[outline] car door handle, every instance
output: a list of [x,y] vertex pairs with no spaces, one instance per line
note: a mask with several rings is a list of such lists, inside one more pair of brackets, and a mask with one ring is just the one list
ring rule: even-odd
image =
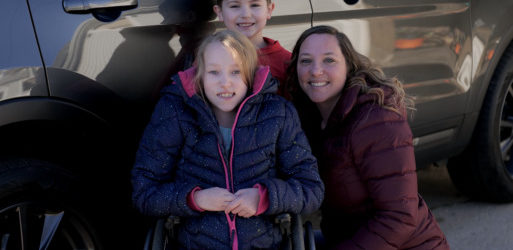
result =
[[63,0],[63,4],[64,10],[68,13],[86,13],[96,9],[115,8],[129,9],[137,7],[138,0]]

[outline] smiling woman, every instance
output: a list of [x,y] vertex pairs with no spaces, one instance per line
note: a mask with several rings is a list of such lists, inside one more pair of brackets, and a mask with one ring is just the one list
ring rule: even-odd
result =
[[289,72],[292,95],[304,128],[318,161],[321,177],[326,185],[326,197],[321,209],[322,215],[321,227],[328,249],[449,249],[448,244],[434,217],[417,191],[417,182],[411,132],[406,117],[406,109],[411,107],[411,101],[405,94],[399,81],[393,78],[388,78],[365,57],[355,51],[347,37],[330,26],[316,26],[305,31],[299,38],[294,48]]

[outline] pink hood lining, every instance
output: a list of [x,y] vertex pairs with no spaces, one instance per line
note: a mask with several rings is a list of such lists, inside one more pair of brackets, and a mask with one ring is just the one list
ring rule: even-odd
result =
[[[194,81],[194,75],[196,71],[196,67],[192,67],[184,71],[179,71],[178,75],[182,83],[182,85],[189,98],[196,94],[196,91]],[[253,84],[253,94],[260,92],[263,88],[270,70],[269,66],[259,66],[255,73]],[[174,81],[173,84],[177,84]]]

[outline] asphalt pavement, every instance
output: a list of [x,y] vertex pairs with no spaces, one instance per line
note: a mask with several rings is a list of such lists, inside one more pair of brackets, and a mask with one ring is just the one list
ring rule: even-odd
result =
[[417,171],[418,175],[419,192],[425,199],[436,218],[452,249],[461,250],[486,250],[491,249],[496,250],[509,249],[513,249],[513,203],[507,204],[496,204],[476,201],[459,193],[451,182],[445,166],[437,167],[432,166]]

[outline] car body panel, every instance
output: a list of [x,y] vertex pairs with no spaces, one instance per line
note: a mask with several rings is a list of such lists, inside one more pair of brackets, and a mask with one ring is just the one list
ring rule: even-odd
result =
[[[472,1],[471,20],[473,41],[479,41],[478,43],[484,45],[473,45],[480,53],[475,50],[474,55],[476,64],[472,82],[480,84],[478,88],[473,89],[472,93],[469,97],[466,104],[467,108],[466,113],[475,112],[479,112],[484,98],[483,94],[486,90],[495,68],[506,48],[510,45],[513,38],[513,25],[510,24],[513,22],[513,1],[491,0],[493,1]],[[500,8],[495,7],[500,5]]]
[[272,16],[263,32],[264,36],[277,40],[278,40],[283,47],[290,51],[292,50],[299,35],[305,30],[311,27],[312,11],[308,0],[282,0],[275,2],[275,8],[272,14]]
[[110,121],[119,124],[136,122],[140,127],[145,123],[151,110],[151,105],[158,97],[158,89],[167,81],[166,77],[182,47],[180,41],[181,36],[191,35],[196,39],[210,31],[201,25],[183,27],[183,23],[192,22],[200,17],[191,16],[188,10],[194,7],[186,1],[140,0],[136,9],[126,11],[117,19],[112,22],[100,22],[89,13],[72,14],[64,12],[61,1],[53,0],[29,0],[31,6],[42,55],[47,66],[47,70],[50,94],[55,97],[75,102]]
[[[109,7],[100,9],[80,9],[82,3],[92,3],[96,0],[1,0],[0,5],[0,132],[3,137],[2,157],[18,156],[45,159],[81,173],[90,173],[92,184],[105,177],[116,188],[97,185],[102,190],[113,192],[123,202],[111,201],[121,207],[130,208],[124,202],[129,202],[129,171],[139,139],[157,100],[162,86],[170,83],[170,76],[192,65],[194,49],[204,36],[225,27],[212,13],[213,0],[98,0]],[[416,108],[408,118],[414,135],[415,155],[419,167],[429,163],[457,155],[467,147],[471,140],[489,84],[496,68],[513,38],[513,0],[361,0],[351,5],[342,0],[275,0],[275,9],[263,32],[264,36],[277,40],[284,48],[291,50],[302,32],[313,25],[331,25],[346,33],[358,51],[367,56],[389,76],[397,76],[404,84],[406,92],[415,98]],[[98,21],[99,14],[115,17],[117,12],[122,14],[109,22]],[[103,174],[97,175],[96,168],[101,169]],[[119,209],[117,215],[122,215],[125,210]],[[118,3],[128,6],[111,7]]]
[[331,0],[312,0],[314,11],[314,25],[331,25],[346,33],[357,50],[368,57],[388,75],[395,76],[403,82],[406,92],[415,98],[415,110],[410,117],[410,122],[415,138],[416,154],[420,156],[426,151],[446,150],[458,146],[449,144],[457,135],[465,116],[466,104],[471,86],[473,64],[470,1],[461,0],[451,1],[401,1],[397,0],[369,1],[360,1],[354,5],[347,5],[343,1]]
[[[314,25],[331,25],[346,33],[358,51],[367,56],[388,75],[397,76],[404,84],[407,93],[415,98],[416,106],[410,117],[418,163],[425,163],[453,156],[461,151],[469,142],[475,125],[488,83],[502,53],[513,36],[513,27],[500,20],[508,20],[513,9],[513,1],[429,0],[362,0],[351,6],[340,0],[283,0],[278,3],[263,35],[277,40],[287,49],[291,50],[302,31]],[[169,82],[169,76],[186,67],[182,55],[193,52],[191,48],[183,49],[186,44],[194,44],[202,37],[223,26],[219,21],[205,22],[214,19],[209,8],[199,15],[193,1],[179,0],[140,0],[136,9],[124,11],[120,17],[111,22],[100,22],[90,13],[65,13],[61,0],[27,0],[32,10],[36,39],[26,4],[10,0],[7,9],[2,8],[6,15],[19,12],[15,17],[17,22],[13,35],[7,40],[3,39],[1,48],[7,56],[2,58],[0,88],[6,89],[0,97],[4,99],[34,95],[48,95],[75,103],[107,120],[120,124],[133,123],[143,127],[158,96],[159,87]],[[8,33],[12,27],[2,24],[2,30]]]
[[44,96],[48,94],[43,66],[38,49],[37,43],[26,2],[22,1],[8,1],[3,3],[0,9],[0,16],[4,17],[5,22],[0,22],[0,34],[2,34],[0,41],[0,100],[5,100],[25,96]]

